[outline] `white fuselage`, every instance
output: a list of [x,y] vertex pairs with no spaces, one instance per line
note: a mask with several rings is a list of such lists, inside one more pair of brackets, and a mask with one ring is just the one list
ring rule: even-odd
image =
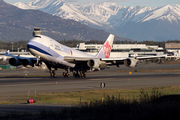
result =
[[64,60],[64,56],[79,57],[94,57],[94,56],[84,53],[80,51],[63,45],[54,40],[53,39],[43,35],[37,35],[31,39],[27,44],[28,47],[30,51],[34,56],[39,57],[44,60],[57,63],[63,64],[74,68],[75,64],[69,63],[68,62]]

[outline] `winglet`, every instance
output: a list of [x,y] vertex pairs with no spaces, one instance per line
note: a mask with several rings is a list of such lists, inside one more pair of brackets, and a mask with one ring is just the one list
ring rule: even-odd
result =
[[97,53],[96,57],[99,58],[109,58],[110,56],[110,54],[113,42],[114,38],[114,36],[115,35],[111,34],[109,36],[102,47],[101,48],[99,52]]
[[5,55],[9,55],[9,50],[7,50],[7,53],[6,51]]

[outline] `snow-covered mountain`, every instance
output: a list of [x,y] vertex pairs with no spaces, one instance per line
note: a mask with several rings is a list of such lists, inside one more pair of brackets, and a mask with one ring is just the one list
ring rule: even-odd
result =
[[76,5],[67,3],[62,0],[35,0],[28,3],[17,3],[13,5],[23,9],[38,9],[47,13],[67,19],[72,19],[79,22],[86,24],[94,28],[102,29],[120,36],[123,37],[130,38],[136,40],[161,40],[176,39],[180,39],[180,5],[174,4],[176,5],[168,5],[160,7],[154,8],[147,7],[143,6],[138,6],[134,7],[130,6],[129,7],[121,6],[118,4],[110,2],[105,2],[100,4],[88,3]]

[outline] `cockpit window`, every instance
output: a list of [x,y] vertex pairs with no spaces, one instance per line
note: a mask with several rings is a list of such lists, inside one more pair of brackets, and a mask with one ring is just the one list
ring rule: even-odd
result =
[[37,37],[41,38],[41,36],[35,36],[33,37]]

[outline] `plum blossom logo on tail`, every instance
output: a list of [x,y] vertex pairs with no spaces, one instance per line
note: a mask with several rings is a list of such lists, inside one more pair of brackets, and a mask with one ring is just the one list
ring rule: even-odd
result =
[[73,55],[73,53],[71,49],[70,50],[71,55]]
[[103,47],[104,53],[106,58],[109,58],[111,50],[111,46],[109,45],[109,41],[107,41]]

